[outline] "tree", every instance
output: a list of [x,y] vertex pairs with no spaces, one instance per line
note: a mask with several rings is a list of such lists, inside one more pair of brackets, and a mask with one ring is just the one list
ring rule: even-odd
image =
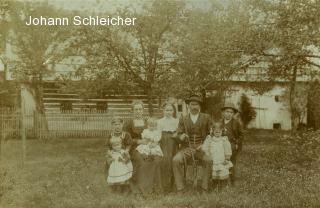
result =
[[292,125],[293,131],[297,125],[293,122],[296,120],[294,110],[295,112],[294,100],[296,88],[296,84],[303,75],[310,75],[313,68],[320,68],[318,62],[320,58],[319,53],[320,39],[318,33],[320,25],[319,17],[320,13],[320,5],[318,1],[313,1],[293,0],[285,1],[249,0],[248,2],[251,8],[250,12],[252,16],[252,27],[251,31],[252,35],[246,49],[246,53],[259,57],[259,60],[268,62],[269,64],[267,71],[270,80],[283,81],[289,83],[289,99]]
[[255,57],[246,60],[242,59],[243,53],[243,46],[246,42],[247,32],[250,26],[249,17],[245,5],[237,1],[229,1],[226,4],[218,3],[222,1],[211,1],[212,4],[206,9],[194,9],[186,11],[186,18],[180,31],[182,37],[179,49],[179,58],[177,63],[178,72],[176,77],[174,78],[178,84],[177,94],[184,92],[200,94],[205,98],[207,86],[213,84],[218,94],[222,94],[230,85],[228,82],[233,75],[244,70],[255,62]]
[[[77,40],[74,41],[73,48],[78,48],[87,60],[87,64],[79,70],[92,71],[95,75],[100,72],[104,73],[103,77],[107,80],[113,79],[128,86],[134,86],[146,93],[148,98],[149,113],[153,115],[153,101],[156,91],[165,85],[165,77],[172,72],[176,57],[172,52],[176,38],[173,34],[176,24],[181,16],[184,7],[184,3],[178,0],[174,1],[165,0],[163,1],[146,1],[138,12],[127,9],[119,11],[123,16],[130,16],[134,17],[138,20],[134,26],[123,28],[108,28],[104,27],[88,28],[80,28]],[[94,67],[96,70],[90,70]]]
[[14,58],[11,58],[10,69],[13,73],[15,80],[28,85],[34,93],[36,99],[38,110],[43,111],[42,101],[42,82],[44,77],[51,73],[46,64],[50,62],[51,63],[60,58],[62,53],[59,53],[63,47],[60,37],[64,34],[62,31],[66,32],[63,27],[55,26],[48,26],[42,25],[41,27],[33,25],[29,26],[25,25],[24,18],[29,15],[34,16],[53,17],[57,17],[61,15],[62,11],[58,11],[51,7],[46,3],[25,3],[17,2],[16,4],[12,5],[11,16],[9,24],[10,30],[10,39],[15,56]]
[[252,120],[256,117],[256,112],[252,106],[248,98],[245,94],[242,94],[240,100],[240,117],[243,124],[246,129],[247,126],[250,122]]
[[9,19],[10,13],[11,15],[13,11],[13,7],[16,3],[15,1],[1,0],[0,1],[0,61],[3,65],[3,69],[4,69],[1,79],[3,78],[3,80],[0,80],[0,106],[3,107],[12,107],[17,105],[17,98],[15,97],[18,91],[17,90],[17,84],[15,83],[8,83],[6,80],[7,69],[8,67],[7,58],[5,55],[6,49],[6,45],[8,41],[9,25]]

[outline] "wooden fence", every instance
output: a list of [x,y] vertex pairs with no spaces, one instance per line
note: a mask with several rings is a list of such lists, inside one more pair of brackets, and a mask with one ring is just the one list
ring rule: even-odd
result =
[[[41,138],[90,138],[103,137],[107,136],[110,132],[111,128],[111,119],[113,115],[106,113],[61,113],[59,114],[46,114],[44,118],[44,116],[35,116],[38,120],[35,127],[36,137]],[[128,120],[130,117],[130,115],[120,115],[124,120]]]
[[20,126],[21,120],[20,122],[21,116],[19,109],[5,108],[4,109],[0,109],[0,126],[1,138],[5,139],[6,138],[16,138],[20,137],[20,133],[21,125]]
[[37,112],[27,113],[23,115],[18,111],[0,111],[1,113],[0,122],[2,138],[13,138],[20,137],[22,131],[21,127],[23,122],[27,138],[49,139],[54,138],[92,138],[105,137],[110,133],[111,127],[111,117],[118,116],[124,119],[125,121],[131,118],[131,114],[100,113],[88,112],[75,112],[51,113],[41,114]]

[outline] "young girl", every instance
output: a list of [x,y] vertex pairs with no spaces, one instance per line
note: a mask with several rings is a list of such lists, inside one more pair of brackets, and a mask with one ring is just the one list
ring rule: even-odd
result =
[[221,122],[215,122],[213,125],[210,133],[205,140],[202,146],[202,150],[205,154],[208,157],[213,161],[212,172],[212,178],[214,181],[217,186],[218,184],[218,188],[221,188],[222,184],[222,182],[226,181],[229,177],[229,169],[233,166],[231,162],[230,163],[230,158],[232,154],[231,145],[227,137],[222,135],[223,130]]
[[106,159],[107,157],[107,166],[108,170],[107,183],[111,186],[113,191],[118,192],[122,192],[128,189],[128,182],[132,175],[133,167],[130,158],[129,152],[131,144],[131,136],[127,133],[122,131],[123,124],[123,120],[119,118],[113,118],[111,122],[112,126],[112,131],[108,138],[106,142],[107,150]]
[[154,118],[149,118],[147,122],[147,129],[144,129],[141,135],[143,141],[144,139],[144,144],[140,144],[136,149],[142,156],[145,159],[150,159],[154,158],[151,156],[161,156],[162,158],[163,154],[161,148],[159,144],[161,137],[161,131],[157,129],[157,120]]

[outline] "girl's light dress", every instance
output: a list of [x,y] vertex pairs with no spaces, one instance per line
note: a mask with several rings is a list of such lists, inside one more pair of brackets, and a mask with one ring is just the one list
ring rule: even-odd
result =
[[[135,149],[141,154],[157,156],[163,156],[163,152],[162,151],[159,143],[161,139],[161,131],[157,130],[152,130],[152,131],[148,129],[144,129],[141,135],[142,137],[148,139],[150,142],[147,144],[141,144]],[[152,144],[157,144],[154,146],[152,146]]]
[[133,168],[132,164],[130,160],[130,157],[128,152],[121,148],[122,144],[123,137],[124,135],[119,136],[121,137],[116,137],[112,135],[110,142],[112,149],[108,151],[109,156],[113,159],[113,160],[109,167],[108,175],[107,179],[107,183],[111,185],[115,184],[119,184],[127,182],[132,176]]
[[213,164],[212,169],[212,178],[214,179],[218,179],[223,180],[228,178],[229,176],[229,169],[233,166],[229,159],[226,163],[226,158],[230,158],[232,154],[231,145],[227,137],[224,136],[218,137],[208,135],[204,142],[202,146],[202,149],[207,156],[211,159],[212,159]]

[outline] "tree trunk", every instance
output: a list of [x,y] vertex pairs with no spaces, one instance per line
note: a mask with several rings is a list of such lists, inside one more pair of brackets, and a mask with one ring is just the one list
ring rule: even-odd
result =
[[48,135],[49,125],[47,120],[45,116],[45,110],[43,100],[43,78],[42,73],[40,68],[39,78],[38,76],[32,84],[32,88],[34,89],[35,95],[36,104],[37,118],[38,124],[35,124],[40,126],[40,128],[38,128],[38,134],[37,138],[41,140],[43,134]]
[[294,101],[294,95],[296,83],[297,71],[297,66],[294,66],[293,71],[292,77],[290,85],[289,98],[290,107],[291,119],[291,126],[292,132],[295,132],[296,130],[295,120],[296,118],[294,110],[294,104],[293,99]]
[[153,116],[154,111],[153,106],[153,91],[151,87],[148,87],[147,92],[148,107],[149,115],[152,116]]
[[203,87],[201,90],[202,101],[203,101],[201,108],[202,113],[203,112],[207,112],[206,106],[207,106],[206,91],[205,87],[204,89]]
[[20,113],[21,111],[21,118],[20,124],[21,122],[20,130],[21,130],[22,148],[22,160],[23,164],[24,164],[26,157],[26,133],[25,124],[26,120],[25,115],[26,111],[25,110],[25,103],[26,105],[23,95],[24,90],[25,92],[25,85],[24,87],[22,83],[20,87],[21,107]]
[[307,109],[308,113],[307,114],[307,127],[315,129],[315,130],[320,129],[320,111],[318,107],[320,99],[320,85],[318,81],[314,81],[311,85],[309,90],[308,93],[308,98],[307,103],[308,101]]

